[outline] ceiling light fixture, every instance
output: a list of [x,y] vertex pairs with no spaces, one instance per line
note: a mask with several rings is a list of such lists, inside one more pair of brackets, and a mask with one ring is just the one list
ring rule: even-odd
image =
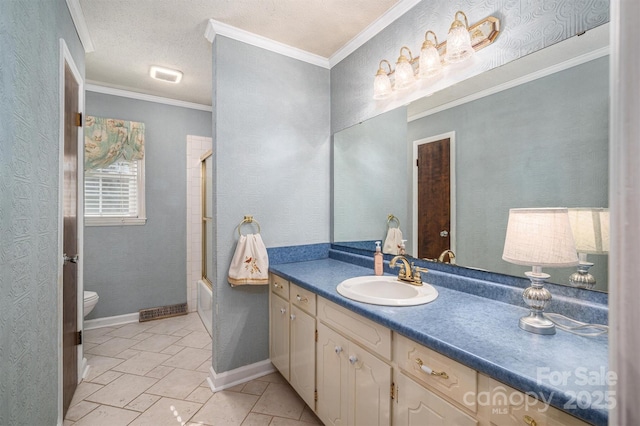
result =
[[[384,99],[388,97],[392,94],[392,87],[389,75],[392,73],[391,64],[386,60],[381,60],[379,66],[379,68],[374,81],[374,94],[373,98],[377,100]],[[388,74],[383,67],[383,63],[386,63],[389,69]]]
[[[419,59],[419,74],[420,78],[430,78],[438,76],[442,73],[442,66],[441,59],[436,47],[438,44],[437,37],[433,31],[427,31],[425,34],[425,40],[422,45],[421,52]],[[433,35],[434,42],[428,39],[429,34]]]
[[[447,48],[445,56],[445,60],[450,63],[459,63],[471,57],[475,51],[472,46],[467,17],[462,11],[458,11],[455,15],[448,34],[447,44]],[[464,19],[464,25],[458,18],[459,13]]]
[[[396,65],[395,74],[395,88],[398,90],[402,90],[410,87],[415,81],[415,76],[412,64],[415,61],[409,48],[404,45],[400,50],[400,55],[397,61]],[[409,59],[402,54],[403,50],[407,51],[409,55]]]
[[155,79],[176,84],[180,82],[182,78],[183,74],[181,71],[166,68],[155,66],[151,66],[150,71],[150,76]]

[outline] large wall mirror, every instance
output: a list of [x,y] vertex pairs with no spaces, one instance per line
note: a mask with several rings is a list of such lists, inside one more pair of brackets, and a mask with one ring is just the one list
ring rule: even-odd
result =
[[[457,86],[380,115],[334,135],[334,210],[333,243],[374,251],[373,241],[386,239],[389,213],[397,218],[410,255],[417,257],[417,211],[414,192],[417,186],[414,174],[417,141],[432,141],[443,135],[452,138],[451,159],[451,226],[448,230],[449,246],[454,252],[456,265],[522,277],[526,269],[501,260],[509,209],[520,207],[608,207],[608,170],[609,98],[607,41],[609,29],[600,27],[588,32],[592,40],[574,37],[481,75],[474,81],[466,82],[466,89]],[[596,291],[607,291],[607,254],[588,254],[588,261],[595,264],[590,270],[596,279]],[[544,270],[551,275],[550,282],[567,285],[575,268]],[[466,90],[483,96],[461,95]]]

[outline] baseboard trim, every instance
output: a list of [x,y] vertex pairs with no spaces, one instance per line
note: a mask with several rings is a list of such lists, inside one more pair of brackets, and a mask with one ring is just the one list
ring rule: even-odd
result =
[[100,318],[88,320],[85,320],[83,329],[87,330],[104,327],[139,322],[139,312],[109,317]]
[[207,381],[212,391],[216,392],[244,383],[271,373],[277,371],[269,359],[262,361],[225,372],[220,373],[216,373],[212,366],[210,369],[210,374]]

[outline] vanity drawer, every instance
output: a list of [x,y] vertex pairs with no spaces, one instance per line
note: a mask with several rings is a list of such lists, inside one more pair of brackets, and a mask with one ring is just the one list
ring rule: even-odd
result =
[[278,295],[286,300],[289,300],[289,282],[281,277],[274,274],[270,274],[271,282],[270,286],[273,293]]
[[587,426],[585,422],[569,414],[550,406],[535,398],[512,388],[484,375],[480,375],[480,388],[488,398],[482,398],[492,403],[487,407],[482,407],[487,413],[490,425],[520,426],[525,425],[548,426]]
[[[476,371],[396,333],[394,337],[394,359],[400,368],[419,383],[437,390],[454,401],[472,411],[477,413],[477,405],[476,398],[478,386],[478,375]],[[433,370],[432,375],[424,371],[423,367]],[[439,375],[434,373],[444,373]]]
[[317,318],[335,330],[341,333],[346,337],[358,343],[384,358],[390,361],[391,357],[391,330],[321,297],[318,297],[317,310]]
[[301,309],[314,316],[316,315],[316,295],[312,292],[302,288],[290,282],[290,288],[289,292],[291,301],[292,304],[301,308]]

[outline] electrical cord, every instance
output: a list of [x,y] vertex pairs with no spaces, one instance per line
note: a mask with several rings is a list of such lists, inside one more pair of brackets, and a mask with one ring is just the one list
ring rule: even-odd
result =
[[[599,336],[608,333],[609,327],[601,324],[593,324],[581,322],[556,313],[551,313],[545,312],[544,316],[554,323],[559,328],[563,330],[580,336],[591,337]],[[594,331],[581,331],[591,329]]]

